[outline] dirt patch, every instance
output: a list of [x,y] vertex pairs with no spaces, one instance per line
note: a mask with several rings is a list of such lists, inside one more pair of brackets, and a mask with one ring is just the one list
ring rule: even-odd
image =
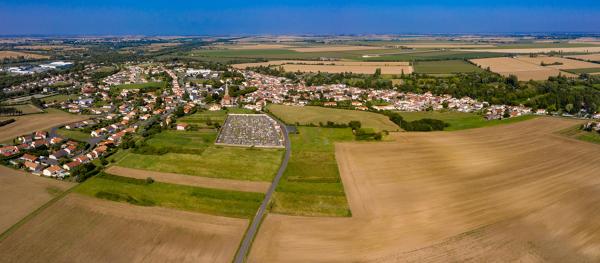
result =
[[576,77],[576,75],[571,73],[563,72],[558,69],[542,66],[538,64],[531,63],[513,58],[505,57],[498,58],[472,59],[471,62],[476,64],[484,69],[488,68],[493,72],[506,76],[513,75],[517,76],[519,80],[525,81],[530,80],[546,80],[551,76],[557,76],[560,74],[569,77]]
[[21,57],[23,57],[27,59],[45,59],[49,58],[49,56],[23,52],[13,51],[0,51],[0,59],[11,58],[15,59]]
[[50,200],[61,192],[66,190],[74,185],[69,183],[47,178],[43,178],[20,171],[11,169],[4,166],[0,166],[0,233],[5,231],[20,220]]
[[146,179],[147,177],[151,177],[155,180],[160,182],[196,186],[206,188],[214,188],[219,189],[253,192],[266,192],[271,183],[265,182],[247,181],[224,179],[195,176],[172,173],[159,172],[115,166],[112,166],[105,171],[107,172],[116,175],[141,179]]
[[142,207],[91,198],[72,193],[47,209],[17,230],[0,243],[0,252],[3,256],[1,261],[14,262],[189,262],[230,262],[233,257],[248,223],[248,220],[211,216],[156,207]]
[[82,115],[76,115],[70,114],[57,110],[49,110],[49,113],[36,114],[12,117],[2,117],[1,119],[7,119],[14,118],[16,121],[7,125],[0,127],[0,142],[9,141],[20,135],[40,130],[45,130],[55,126],[88,119],[90,116]]
[[[509,125],[447,133],[396,133],[394,142],[372,143],[345,143],[336,145],[336,157],[352,214],[352,218],[312,218],[270,214],[263,223],[250,256],[250,262],[342,262],[453,261],[535,261],[554,260],[560,262],[582,259],[592,262],[600,260],[599,204],[600,180],[596,172],[600,170],[600,146],[568,139],[554,133],[577,124],[576,120],[540,118]],[[524,232],[530,225],[534,228]]]

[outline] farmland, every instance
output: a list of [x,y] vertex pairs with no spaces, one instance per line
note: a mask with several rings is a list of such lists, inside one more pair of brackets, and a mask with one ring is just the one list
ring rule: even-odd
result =
[[60,102],[66,101],[69,100],[74,100],[78,98],[79,96],[75,94],[61,94],[57,95],[54,95],[42,98],[41,100],[45,103]]
[[74,184],[45,178],[41,178],[21,171],[11,169],[0,165],[0,234],[29,214],[53,198],[57,195],[73,186]]
[[576,75],[568,73],[552,68],[546,67],[536,64],[530,63],[516,59],[507,57],[505,58],[498,58],[476,59],[470,61],[485,69],[489,68],[493,72],[506,76],[513,75],[517,76],[519,80],[527,81],[528,80],[546,80],[551,76],[556,76],[560,75],[572,77]]
[[228,218],[157,207],[145,207],[97,199],[74,193],[71,193],[48,208],[22,226],[7,238],[0,242],[0,252],[3,256],[2,260],[9,262],[71,262],[75,261],[96,262],[132,262],[145,261],[168,262],[228,262],[232,259],[248,223],[246,219]]
[[49,58],[49,56],[31,53],[22,52],[18,51],[0,51],[0,60],[5,59],[14,59],[18,58],[23,57],[27,59],[45,59]]
[[469,63],[462,60],[443,60],[441,61],[423,61],[415,62],[413,66],[416,73],[427,74],[446,74],[459,73],[478,72],[482,71],[482,69]]
[[600,53],[596,54],[582,55],[574,55],[568,56],[566,57],[577,59],[583,60],[587,61],[600,62]]
[[27,114],[42,113],[43,111],[39,108],[31,104],[20,104],[16,105],[10,105],[10,107],[15,108],[18,110],[20,110],[24,115]]
[[125,84],[118,85],[113,88],[117,90],[130,89],[155,89],[153,88],[160,89],[165,88],[167,83],[165,82],[149,82],[145,83]]
[[290,135],[292,146],[291,158],[286,170],[273,198],[272,211],[276,213],[310,216],[349,216],[350,213],[339,174],[334,151],[334,143],[353,140],[353,135],[350,129],[309,127],[299,127],[299,133]]
[[538,56],[534,57],[526,56],[519,56],[515,59],[538,65],[547,64],[546,68],[547,67],[564,70],[571,69],[579,69],[596,68],[600,68],[600,64],[593,63],[582,61],[567,58],[544,56]]
[[372,128],[379,131],[385,130],[390,131],[396,131],[400,128],[392,122],[384,115],[368,112],[319,107],[309,106],[300,107],[294,106],[276,105],[274,104],[269,106],[269,111],[288,124],[298,123],[302,125],[312,124],[319,125],[319,123],[325,123],[329,121],[346,124],[351,121],[356,120],[361,122],[363,127]]
[[39,130],[45,130],[58,125],[65,124],[82,120],[89,118],[88,116],[82,115],[77,115],[69,114],[59,110],[52,109],[48,109],[46,113],[12,117],[17,121],[10,124],[0,127],[0,142],[9,141],[18,136],[21,135]]
[[451,261],[517,261],[525,259],[560,262],[570,261],[591,262],[600,260],[600,255],[594,252],[600,237],[598,233],[600,190],[597,186],[600,180],[596,175],[600,166],[599,145],[556,136],[555,132],[575,125],[580,121],[552,118],[537,119],[485,129],[477,129],[448,133],[397,133],[393,142],[369,143],[343,143],[335,145],[336,157],[352,216],[348,218],[297,217],[286,215],[269,214],[262,224],[249,258],[249,262],[336,262],[359,261],[389,262],[400,261],[428,262]]
[[448,131],[454,131],[459,130],[493,126],[497,125],[513,123],[531,119],[537,117],[533,115],[527,115],[501,120],[485,120],[482,116],[472,113],[468,113],[449,111],[442,112],[438,111],[430,111],[426,112],[399,112],[402,117],[407,121],[413,121],[426,118],[442,120],[450,125],[443,130]]

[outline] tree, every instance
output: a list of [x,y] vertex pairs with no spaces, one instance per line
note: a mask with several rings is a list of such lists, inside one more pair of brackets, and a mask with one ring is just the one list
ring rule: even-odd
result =
[[565,110],[570,113],[572,112],[574,107],[573,104],[569,103],[570,104],[565,105]]
[[375,78],[377,78],[381,76],[381,68],[376,68],[374,75]]
[[348,124],[349,127],[353,129],[351,130],[356,130],[360,128],[361,128],[362,125],[360,121],[350,121]]

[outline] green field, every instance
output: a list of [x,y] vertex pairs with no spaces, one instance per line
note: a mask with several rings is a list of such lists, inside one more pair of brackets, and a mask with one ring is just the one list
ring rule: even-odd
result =
[[118,85],[112,88],[117,90],[130,89],[137,89],[152,88],[156,88],[161,89],[166,87],[167,83],[165,82],[149,82],[145,83],[125,84]]
[[446,60],[462,60],[479,58],[483,58],[500,57],[507,55],[499,53],[483,52],[459,51],[445,51],[435,50],[433,51],[419,52],[390,53],[382,55],[376,57],[362,58],[362,60],[367,61],[423,61]]
[[350,129],[310,127],[298,127],[299,133],[290,135],[292,148],[291,159],[274,195],[272,203],[272,211],[276,213],[309,216],[350,216],[350,212],[345,195],[343,185],[339,175],[334,149],[334,142],[352,141],[354,137]]
[[600,133],[594,132],[590,132],[579,129],[581,125],[577,125],[559,132],[561,134],[568,137],[577,139],[583,141],[599,144],[600,144]]
[[69,130],[62,128],[61,128],[56,131],[58,135],[64,138],[68,138],[73,139],[79,141],[85,141],[90,138],[90,134],[77,130]]
[[479,72],[484,71],[478,67],[463,60],[445,60],[443,61],[420,61],[413,64],[415,72],[425,74],[447,74],[458,73]]
[[174,153],[197,153],[201,154],[205,149],[209,147],[215,142],[217,135],[215,132],[182,131],[181,131],[167,130],[155,135],[145,143],[153,147],[165,149]]
[[196,125],[201,128],[208,127],[207,122],[218,123],[221,125],[223,124],[226,118],[228,113],[237,114],[250,114],[254,112],[248,109],[238,108],[228,108],[227,110],[211,111],[204,111],[195,113],[191,115],[185,116],[177,120],[178,123],[186,123]]
[[528,115],[502,120],[486,120],[481,116],[474,113],[467,113],[451,111],[427,111],[423,112],[397,112],[407,121],[412,121],[427,118],[441,120],[451,125],[443,130],[447,131],[451,131],[475,128],[485,127],[518,122],[538,117],[534,115]]
[[100,175],[90,179],[78,186],[75,190],[76,192],[94,197],[143,206],[157,206],[189,211],[225,216],[243,218],[251,218],[255,213],[264,197],[261,193],[244,192],[212,189],[156,182],[148,184],[145,180],[136,179],[110,175]]
[[385,115],[370,112],[366,112],[354,110],[349,110],[329,108],[310,106],[301,107],[271,104],[268,108],[269,111],[288,124],[298,123],[302,125],[312,124],[319,125],[320,122],[325,123],[329,121],[346,124],[351,121],[356,120],[360,121],[363,127],[372,128],[378,131],[386,130],[389,131],[394,131],[399,130],[399,127],[392,122]]
[[59,103],[64,101],[71,100],[77,100],[79,95],[75,94],[58,94],[60,95],[55,95],[47,97],[41,99],[44,103],[59,102]]

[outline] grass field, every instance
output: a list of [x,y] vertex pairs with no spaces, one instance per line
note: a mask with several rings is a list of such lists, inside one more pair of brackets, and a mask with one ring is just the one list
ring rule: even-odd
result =
[[302,125],[311,124],[319,125],[320,122],[325,123],[329,121],[346,124],[351,121],[356,120],[361,122],[363,127],[372,128],[379,131],[385,130],[390,131],[396,131],[400,128],[392,122],[385,115],[368,112],[319,107],[307,106],[303,107],[291,106],[273,104],[268,107],[269,111],[288,124],[298,123]]
[[309,216],[349,216],[350,214],[339,173],[334,152],[334,142],[352,141],[354,137],[350,129],[325,128],[313,127],[298,127],[300,133],[290,135],[292,147],[292,152],[290,161],[274,196],[272,204],[272,211],[276,213]]
[[459,60],[481,58],[487,58],[505,56],[502,54],[487,52],[456,51],[444,51],[432,50],[434,51],[416,52],[390,53],[367,57],[360,59],[366,61],[429,61],[452,60]]
[[61,102],[69,100],[73,100],[77,99],[79,95],[75,94],[59,94],[57,95],[49,96],[42,99],[41,99],[44,103]]
[[580,129],[580,125],[576,125],[574,126],[563,130],[559,132],[559,134],[572,138],[577,139],[583,141],[599,144],[600,144],[600,133],[595,132],[591,132],[585,131]]
[[0,243],[0,254],[3,262],[217,262],[231,262],[248,223],[246,219],[222,217],[158,207],[145,207],[98,199],[75,193],[71,193],[44,210],[22,226]]
[[217,134],[214,132],[182,131],[178,131],[168,130],[155,135],[147,141],[147,144],[153,147],[164,149],[166,149],[170,152],[177,153],[196,153],[201,154],[205,149],[209,147],[215,142]]
[[191,115],[185,116],[176,120],[180,123],[185,123],[197,125],[197,126],[203,128],[211,126],[206,124],[207,122],[218,123],[222,125],[226,119],[227,113],[238,114],[250,114],[254,112],[248,109],[238,108],[228,108],[227,110],[211,111],[204,111],[195,113]]
[[482,71],[482,69],[467,62],[463,60],[445,60],[443,61],[425,61],[415,62],[413,66],[416,73],[429,74],[446,74],[459,73],[478,72]]
[[350,218],[299,217],[271,213],[267,215],[253,244],[248,262],[350,262],[358,260],[366,262],[599,262],[600,254],[596,253],[600,234],[600,193],[598,172],[600,168],[599,145],[576,141],[556,136],[554,132],[579,124],[579,120],[551,118],[538,118],[533,120],[489,128],[447,133],[394,133],[396,140],[391,142],[371,143],[344,142],[336,145],[336,155],[344,188],[352,214]]
[[69,130],[62,128],[61,128],[56,131],[58,135],[64,138],[68,138],[73,139],[79,141],[85,141],[90,138],[90,134],[77,130]]
[[167,82],[149,82],[145,83],[125,84],[118,85],[112,88],[117,90],[130,89],[136,89],[153,88],[157,88],[161,89],[166,87]]
[[15,108],[18,110],[19,110],[23,113],[21,114],[27,114],[42,113],[43,111],[37,107],[31,104],[19,104],[17,105],[10,105],[10,107]]
[[500,120],[486,120],[481,116],[474,113],[467,113],[451,111],[433,111],[429,112],[399,112],[402,117],[407,121],[411,121],[428,118],[441,120],[451,125],[443,130],[447,131],[451,131],[475,128],[486,127],[517,122],[531,119],[537,117],[534,115],[528,115]]
[[145,180],[129,178],[105,174],[88,180],[79,186],[75,191],[79,193],[98,198],[144,206],[157,206],[171,208],[180,210],[232,217],[245,218],[249,218],[253,216],[263,198],[263,194],[257,193],[230,191],[156,182],[146,185]]

